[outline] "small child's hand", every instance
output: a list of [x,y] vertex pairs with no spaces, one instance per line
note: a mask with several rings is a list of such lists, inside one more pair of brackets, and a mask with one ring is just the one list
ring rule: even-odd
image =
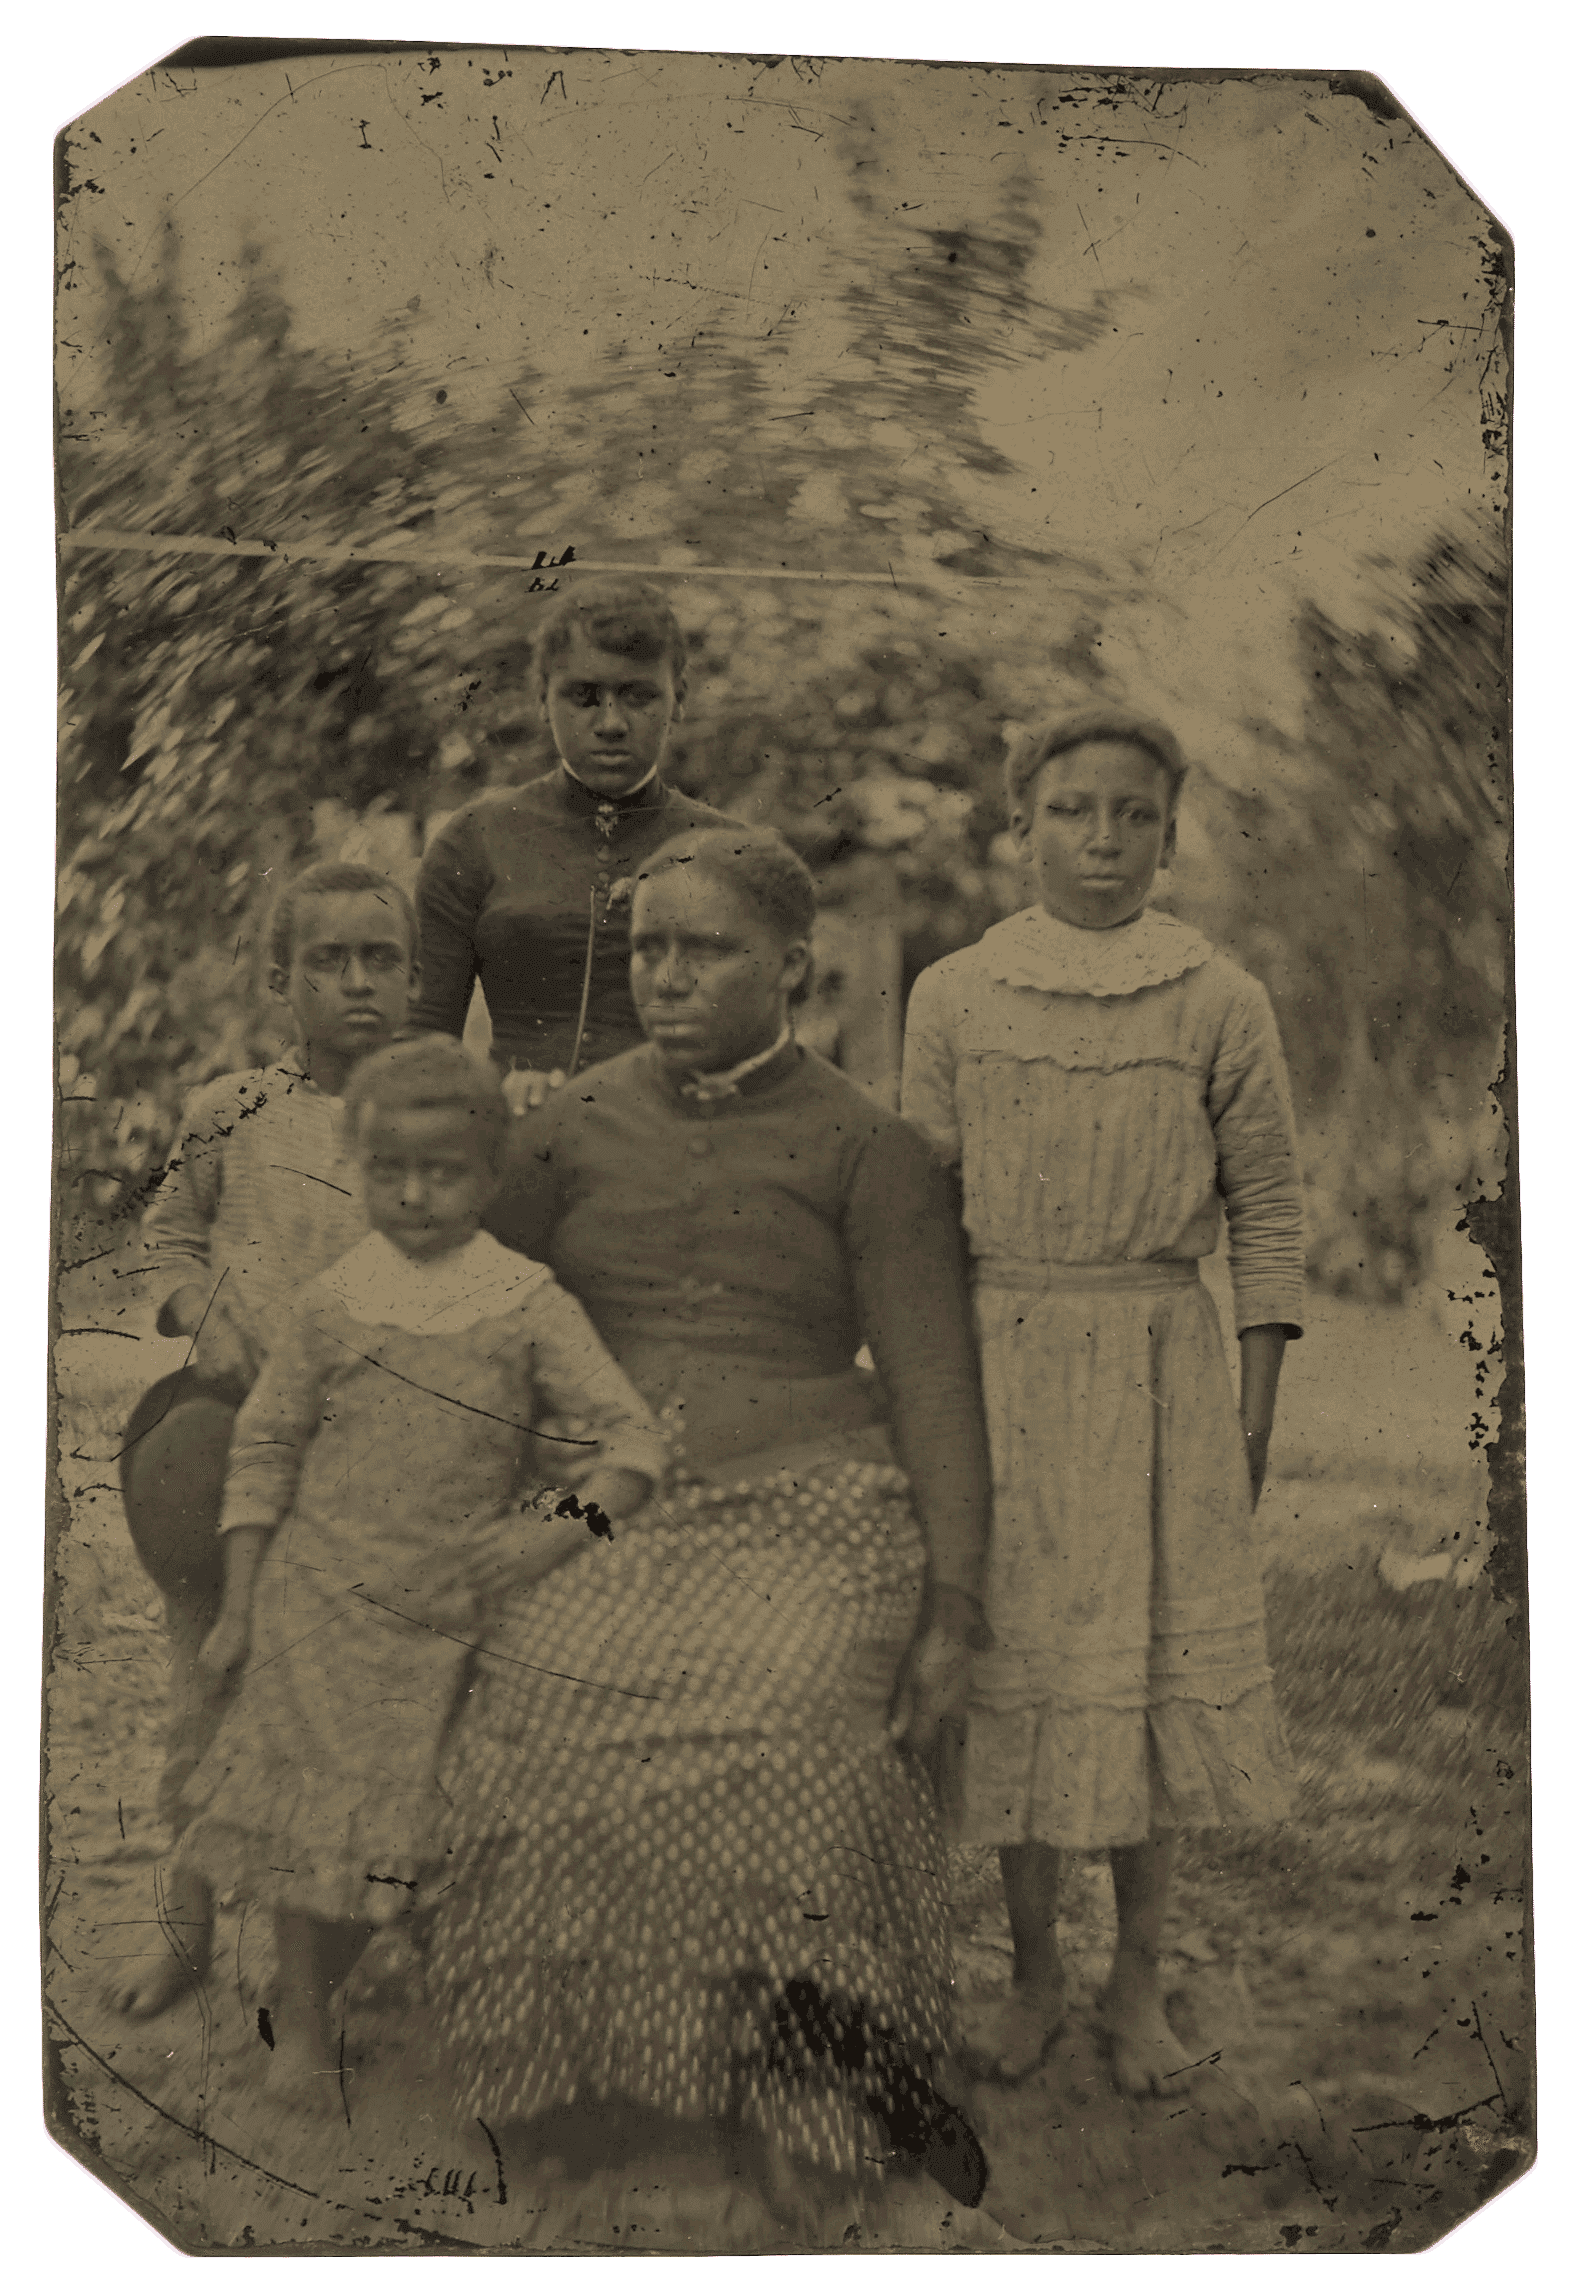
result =
[[603,1535],[603,1523],[611,1524],[627,1519],[643,1507],[651,1494],[652,1483],[647,1476],[634,1470],[620,1467],[598,1467],[581,1483],[578,1495],[582,1512],[596,1534]]
[[508,1597],[531,1587],[590,1541],[591,1532],[573,1499],[556,1505],[557,1492],[547,1491],[523,1500],[513,1511],[472,1532],[460,1577],[477,1602]]
[[595,1541],[612,1542],[614,1524],[633,1515],[650,1496],[651,1484],[647,1476],[621,1468],[597,1469],[576,1493],[541,1492],[471,1537],[468,1578],[479,1598],[490,1598],[526,1590]]
[[197,1653],[196,1666],[204,1682],[213,1692],[222,1689],[247,1656],[251,1642],[251,1622],[247,1612],[230,1612],[224,1608]]

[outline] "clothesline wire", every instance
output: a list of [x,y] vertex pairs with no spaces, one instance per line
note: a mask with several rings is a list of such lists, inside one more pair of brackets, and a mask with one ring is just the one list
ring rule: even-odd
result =
[[[300,561],[393,564],[420,570],[444,566],[483,571],[504,569],[556,576],[562,572],[628,574],[653,579],[727,578],[812,583],[850,583],[906,589],[943,588],[954,576],[857,570],[688,564],[647,566],[585,559],[566,567],[549,563],[545,551],[535,557],[458,552],[436,549],[408,550],[354,547],[279,546],[267,541],[206,536],[172,535],[86,527],[62,530],[57,536],[62,548],[139,552],[149,555],[190,555],[266,559],[285,565]],[[976,576],[968,586],[994,589],[1026,586],[1008,577]]]

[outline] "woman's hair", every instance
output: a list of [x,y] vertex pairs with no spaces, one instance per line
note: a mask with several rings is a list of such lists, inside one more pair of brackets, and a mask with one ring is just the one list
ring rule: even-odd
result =
[[400,885],[367,863],[333,860],[315,864],[288,882],[276,897],[267,929],[267,948],[270,965],[285,972],[291,968],[297,941],[298,916],[302,902],[315,897],[372,893],[391,906],[404,929],[412,961],[417,952],[419,936],[416,914],[410,898]]
[[1033,730],[1015,746],[1008,757],[1005,776],[1010,825],[1026,830],[1031,820],[1034,787],[1044,766],[1053,758],[1092,741],[1113,741],[1137,746],[1167,774],[1171,806],[1175,808],[1188,768],[1175,736],[1164,725],[1124,710],[1102,708],[1065,715]]
[[345,1124],[349,1141],[357,1146],[363,1110],[446,1110],[481,1129],[493,1168],[501,1161],[509,1118],[497,1072],[452,1035],[430,1034],[387,1045],[366,1056],[351,1073],[344,1087]]
[[[650,878],[660,878],[672,867],[697,865],[733,891],[770,929],[788,943],[811,942],[817,910],[816,883],[803,861],[777,832],[766,827],[711,827],[679,833],[654,850],[636,876],[638,889]],[[797,1003],[806,995],[811,979],[811,961],[806,975],[792,992],[791,1003]]]
[[568,653],[577,629],[599,650],[649,664],[667,657],[675,689],[683,683],[687,654],[684,636],[667,599],[654,586],[633,577],[619,576],[582,584],[561,595],[537,633],[533,659],[538,692],[544,699],[554,664]]

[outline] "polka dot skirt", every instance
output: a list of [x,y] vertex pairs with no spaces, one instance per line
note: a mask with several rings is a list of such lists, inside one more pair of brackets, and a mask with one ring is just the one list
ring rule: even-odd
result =
[[890,1743],[884,1724],[895,1673],[918,1614],[924,1549],[895,1468],[846,1460],[805,1478],[727,1488],[678,1483],[626,1533],[559,1571],[492,1633],[445,1759],[453,1876],[429,1942],[461,2102],[495,2127],[579,2103],[616,2101],[756,2128],[797,2159],[855,2177],[883,2166],[923,2097],[947,2048],[951,1987],[941,1836],[921,1770]]

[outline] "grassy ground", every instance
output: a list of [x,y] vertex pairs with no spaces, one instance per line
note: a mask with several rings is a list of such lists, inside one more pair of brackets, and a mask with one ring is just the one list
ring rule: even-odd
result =
[[[1292,1351],[1262,1516],[1277,1687],[1300,1772],[1296,1817],[1277,1831],[1188,1842],[1180,1865],[1166,1958],[1174,2023],[1201,2069],[1178,2101],[1129,2106],[1112,2089],[1090,2020],[1112,1936],[1105,1860],[1081,1858],[1066,1875],[1058,1934],[1075,1977],[1077,2010],[1031,2081],[975,2094],[993,2174],[987,2207],[1015,2239],[1076,2251],[1408,2249],[1428,2244],[1528,2162],[1532,2058],[1525,1930],[1525,1653],[1478,1564],[1486,1482],[1465,1431],[1477,1396],[1469,1263],[1457,1256],[1446,1280],[1406,1310],[1319,1302],[1308,1343]],[[258,2005],[270,1986],[260,1935],[234,1920],[208,1983],[153,2026],[119,2025],[98,1999],[106,1974],[162,1944],[151,1863],[160,1844],[151,1815],[166,1661],[159,1611],[133,1559],[113,1486],[116,1427],[169,1350],[147,1336],[65,1336],[59,1351],[61,1474],[70,1517],[58,1551],[59,1632],[51,1683],[48,2023],[58,2067],[57,2129],[185,2246],[319,2249],[656,2245],[663,2210],[679,2225],[680,2193],[604,2187],[583,2215],[553,2188],[508,2189],[484,2131],[439,2116],[420,1974],[395,1946],[359,1971],[348,2022],[352,2123],[341,2142],[311,2144],[260,2106]],[[1010,1978],[994,1859],[957,1852],[951,1868],[963,2013],[976,2026]],[[133,1327],[110,1260],[75,1277],[64,1303],[67,1328],[98,1333]],[[948,2212],[925,2222],[865,2223],[852,2243],[956,2244],[969,2222]],[[705,2212],[693,2242],[706,2251],[735,2241],[735,2223]]]

